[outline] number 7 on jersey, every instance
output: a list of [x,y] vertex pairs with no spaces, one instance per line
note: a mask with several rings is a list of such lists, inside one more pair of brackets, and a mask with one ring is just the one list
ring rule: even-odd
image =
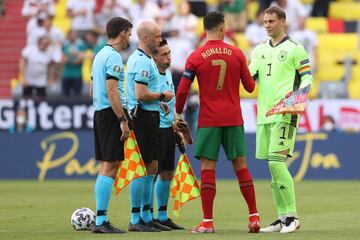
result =
[[226,71],[227,67],[227,63],[223,60],[219,59],[215,60],[212,60],[212,66],[220,66],[220,69],[218,81],[216,89],[217,91],[221,91],[223,87],[225,76]]

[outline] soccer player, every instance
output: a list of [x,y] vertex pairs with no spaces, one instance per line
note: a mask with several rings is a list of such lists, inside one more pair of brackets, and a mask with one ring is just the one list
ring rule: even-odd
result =
[[159,27],[154,23],[150,21],[142,21],[137,28],[137,33],[139,41],[138,49],[134,51],[128,59],[127,66],[126,84],[129,110],[131,110],[134,123],[134,131],[144,163],[145,163],[148,175],[133,180],[130,184],[131,218],[128,230],[130,231],[151,232],[163,230],[172,230],[154,220],[150,211],[151,191],[154,182],[154,178],[158,168],[158,159],[159,137],[158,139],[160,121],[159,117],[160,105],[160,101],[170,101],[174,94],[169,91],[160,92],[160,86],[158,78],[158,70],[154,61],[151,56],[157,49],[161,40],[161,32]]
[[201,197],[203,213],[203,220],[201,224],[191,231],[191,233],[213,233],[213,203],[216,192],[215,172],[220,144],[224,148],[227,158],[231,161],[239,183],[241,191],[247,203],[249,210],[249,232],[258,232],[260,227],[259,216],[257,209],[253,182],[245,160],[245,137],[239,96],[240,78],[247,92],[253,92],[256,82],[251,78],[244,54],[237,48],[223,42],[225,31],[225,23],[223,14],[219,12],[210,12],[204,18],[203,23],[207,36],[207,42],[191,54],[186,61],[185,70],[178,89],[176,99],[176,111],[178,115],[182,113],[188,90],[196,75],[199,84],[200,106],[197,140],[195,150],[195,156],[201,160]]
[[278,215],[278,219],[269,226],[260,230],[262,232],[275,232],[288,233],[296,231],[300,226],[296,209],[294,183],[292,177],[287,168],[286,163],[287,157],[292,155],[294,147],[296,134],[298,123],[298,115],[287,114],[273,115],[267,118],[265,113],[276,104],[290,92],[299,88],[312,84],[312,77],[309,64],[309,59],[302,45],[287,36],[285,32],[286,18],[285,12],[281,8],[273,6],[265,10],[264,21],[265,28],[270,39],[256,47],[252,55],[249,68],[254,79],[258,79],[259,88],[256,139],[256,158],[267,160],[272,179],[271,187],[277,210]]
[[[170,184],[174,175],[175,163],[175,139],[173,127],[174,123],[174,113],[175,97],[174,95],[167,104],[168,108],[161,108],[160,113],[159,145],[158,172],[158,177],[156,181],[156,189],[155,193],[158,213],[157,220],[161,224],[176,230],[184,228],[174,223],[167,215],[167,207],[169,198]],[[171,52],[166,40],[164,38],[160,43],[159,47],[153,57],[158,68],[158,78],[160,85],[160,91],[166,91],[175,92],[174,86],[171,73],[169,69],[171,62]],[[151,208],[154,206],[152,201]]]
[[101,167],[95,185],[96,211],[96,224],[92,231],[95,233],[123,233],[125,232],[112,226],[108,220],[107,213],[108,206],[113,184],[118,168],[119,164],[124,158],[124,140],[128,137],[129,133],[128,121],[125,115],[126,109],[126,99],[124,91],[124,68],[121,56],[118,51],[128,48],[132,25],[128,20],[118,17],[110,19],[106,26],[106,32],[108,39],[107,45],[103,47],[95,57],[92,67],[92,86],[90,86],[90,94],[93,98],[93,102],[95,110],[94,119],[95,154],[96,159],[101,161]]

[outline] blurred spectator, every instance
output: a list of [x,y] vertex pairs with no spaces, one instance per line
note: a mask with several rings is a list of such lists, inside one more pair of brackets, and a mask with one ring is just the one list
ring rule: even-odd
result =
[[106,29],[106,23],[107,23],[109,19],[119,16],[123,18],[127,19],[131,21],[130,10],[131,4],[132,4],[131,0],[104,0],[102,5],[98,12],[95,15],[95,22],[96,30],[101,33],[105,35]]
[[206,0],[188,0],[189,3],[191,7],[191,12],[195,15],[199,17],[204,17],[206,15],[207,11],[207,5]]
[[176,36],[167,38],[169,47],[170,46],[172,58],[172,62],[170,70],[171,70],[172,74],[173,82],[175,90],[176,91],[181,79],[183,73],[185,69],[185,64],[186,60],[190,53],[194,50],[194,46],[192,41],[188,39],[184,38],[183,38],[179,35]]
[[12,133],[29,133],[33,131],[33,127],[30,125],[29,124],[27,120],[27,113],[25,110],[25,109],[19,107],[16,111],[15,120],[14,126],[9,129],[9,132]]
[[260,0],[258,1],[259,3],[259,11],[263,11],[267,9],[271,4],[274,0]]
[[132,0],[116,0],[115,11],[118,15],[119,16],[128,19],[129,21],[133,21],[131,20],[130,9],[132,4],[133,4]]
[[156,3],[159,8],[159,13],[160,19],[159,17],[160,22],[158,23],[163,32],[165,32],[169,30],[171,22],[176,13],[176,8],[174,4],[173,0],[151,0]]
[[95,6],[94,13],[96,14],[100,12],[103,5],[106,0],[95,0]]
[[180,3],[179,8],[179,13],[174,16],[171,22],[169,37],[180,36],[181,38],[185,38],[190,41],[195,41],[197,37],[197,26],[198,22],[197,17],[193,14],[191,13],[190,8],[189,2],[185,0]]
[[286,15],[287,31],[285,31],[289,34],[299,29],[299,23],[300,21],[304,21],[308,15],[306,9],[302,3],[298,0],[277,0],[272,3],[272,5],[276,5],[280,7],[285,11]]
[[246,8],[246,0],[221,0],[222,5],[222,9],[226,20],[227,27],[230,31],[237,32],[243,32],[245,28],[247,23]]
[[317,72],[317,51],[318,41],[316,33],[310,30],[306,29],[305,28],[305,19],[301,19],[303,20],[299,20],[299,29],[291,34],[291,37],[300,42],[304,47],[309,55],[311,67],[313,74]]
[[158,5],[153,2],[149,0],[136,0],[135,3],[131,5],[130,10],[130,14],[133,26],[132,31],[132,38],[133,46],[135,45],[136,47],[138,39],[136,31],[137,27],[141,21],[146,20],[150,20],[155,22],[159,25],[161,24],[160,7],[159,9]]
[[98,32],[105,33],[106,31],[106,24],[108,20],[116,16],[117,16],[115,11],[116,1],[117,0],[105,0],[101,6],[99,10],[95,15],[94,20],[95,27]]
[[27,43],[29,43],[29,36],[34,32],[38,31],[39,28],[43,28],[43,26],[44,20],[48,18],[48,13],[44,11],[39,11],[35,16],[28,21],[26,29],[27,37]]
[[51,41],[51,45],[50,46],[52,51],[54,55],[54,59],[57,63],[61,61],[61,47],[64,41],[64,36],[62,31],[57,27],[52,24],[52,17],[48,15],[42,15],[42,14],[38,16],[38,21],[37,27],[35,27],[28,33],[27,44],[30,45],[37,45],[38,39],[45,36],[49,37]]
[[72,30],[68,32],[68,36],[64,44],[62,49],[63,53],[63,61],[64,67],[62,77],[62,91],[63,95],[68,96],[72,95],[77,96],[81,96],[82,84],[82,69],[86,47],[85,43],[81,39],[77,37],[77,32]]
[[67,13],[68,15],[71,19],[71,29],[77,31],[80,38],[84,38],[86,32],[94,28],[94,16],[95,4],[94,0],[68,0],[67,3]]
[[62,44],[64,40],[64,36],[62,31],[57,27],[52,24],[52,17],[49,15],[44,15],[42,14],[38,16],[37,21],[37,26],[35,27],[28,33],[27,44],[37,44],[37,39],[40,37],[47,35],[51,40],[53,44],[60,45]]
[[264,27],[264,12],[262,11],[258,11],[256,17],[256,21],[255,21],[247,26],[245,33],[245,35],[250,45],[251,50],[249,51],[252,51],[255,46],[266,41],[268,38],[268,36]]
[[94,56],[93,57],[102,49],[102,47],[106,45],[106,41],[105,37],[92,30],[93,31],[88,31],[85,35],[85,39],[86,49],[90,49],[93,53]]
[[332,0],[315,0],[313,4],[312,10],[311,12],[311,16],[316,17],[328,17],[328,15],[329,5]]
[[33,98],[36,100],[44,100],[46,96],[46,86],[54,84],[54,66],[53,53],[49,49],[51,42],[48,37],[40,37],[37,45],[29,45],[22,50],[22,52],[19,67],[20,73],[23,77],[23,96],[26,98]]
[[335,132],[339,130],[336,127],[335,121],[333,117],[329,115],[326,115],[324,118],[321,130],[322,131],[330,133],[331,132]]
[[23,16],[29,19],[27,25],[27,34],[29,34],[38,23],[39,16],[48,16],[48,15],[52,17],[55,15],[55,5],[54,0],[25,0],[24,3],[22,10],[22,16]]
[[55,5],[54,0],[25,0],[23,5],[22,12],[21,11],[22,16],[29,18],[31,18],[35,16],[41,11],[45,12],[51,16],[54,16],[55,14]]
[[172,62],[171,69],[175,91],[176,91],[178,86],[185,67],[185,62],[190,53],[194,50],[197,36],[196,37],[197,25],[197,17],[190,12],[190,4],[186,1],[182,1],[179,6],[179,13],[174,16],[172,20],[170,29],[167,33],[168,41],[170,47],[172,56]]

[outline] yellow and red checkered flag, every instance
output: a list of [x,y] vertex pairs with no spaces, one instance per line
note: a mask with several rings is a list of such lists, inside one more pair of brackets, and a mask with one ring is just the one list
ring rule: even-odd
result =
[[117,194],[124,188],[134,179],[147,175],[146,168],[144,163],[133,131],[130,131],[129,138],[125,142],[124,156],[125,160],[121,162],[114,182],[115,194]]
[[174,216],[179,217],[180,209],[186,202],[196,198],[200,196],[200,189],[196,177],[190,164],[187,155],[185,153],[181,154],[181,155],[177,165],[176,171],[173,179],[171,183],[170,193],[171,197],[175,197],[175,200],[173,212]]

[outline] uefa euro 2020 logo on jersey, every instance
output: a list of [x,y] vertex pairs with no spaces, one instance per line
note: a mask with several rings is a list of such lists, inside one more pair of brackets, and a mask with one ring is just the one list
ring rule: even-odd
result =
[[280,62],[284,62],[286,60],[287,56],[287,52],[283,50],[281,50],[278,56],[278,58]]

